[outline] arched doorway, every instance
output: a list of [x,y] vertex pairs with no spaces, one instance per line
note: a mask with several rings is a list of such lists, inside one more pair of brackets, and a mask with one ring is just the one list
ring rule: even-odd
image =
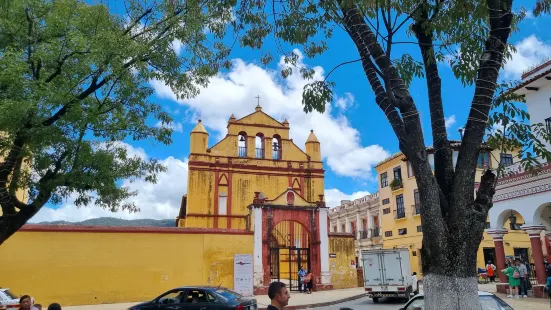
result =
[[311,269],[310,248],[310,237],[307,229],[299,222],[286,220],[278,223],[270,232],[269,253],[269,258],[270,278],[271,282],[278,281],[284,282],[288,287],[290,291],[300,291],[298,272],[302,266],[305,270]]

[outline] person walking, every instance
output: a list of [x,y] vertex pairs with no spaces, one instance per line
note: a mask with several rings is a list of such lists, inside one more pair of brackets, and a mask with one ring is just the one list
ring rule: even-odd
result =
[[491,283],[494,283],[495,281],[495,274],[496,266],[490,261],[488,261],[488,263],[486,266],[486,268],[487,274],[489,278]]
[[515,261],[517,268],[518,266],[520,277],[519,296],[524,296],[522,297],[527,298],[528,293],[527,292],[528,288],[529,276],[528,270],[525,264],[523,263],[518,259]]
[[307,273],[303,266],[300,266],[300,270],[298,271],[299,283],[299,290],[301,293],[306,292],[306,286],[304,282],[304,279]]
[[39,309],[34,306],[30,296],[28,295],[22,295],[20,299],[20,305],[19,310],[37,310]]
[[48,310],[62,310],[61,306],[57,303],[53,303],[49,305],[47,309]]
[[306,286],[307,294],[311,294],[312,292],[313,287],[313,283],[314,279],[313,278],[313,274],[310,269],[308,272],[305,278],[304,279],[305,284],[306,282]]
[[518,293],[518,288],[520,284],[520,272],[518,267],[514,265],[513,265],[501,271],[508,276],[509,288],[509,294],[506,298],[519,298]]
[[281,282],[273,282],[269,285],[268,292],[268,296],[272,302],[268,305],[267,310],[283,310],[286,305],[287,307],[290,296],[289,292],[287,289],[285,284]]

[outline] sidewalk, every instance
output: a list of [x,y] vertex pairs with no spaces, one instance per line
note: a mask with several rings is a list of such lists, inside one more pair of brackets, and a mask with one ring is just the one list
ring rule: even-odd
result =
[[[329,290],[331,291],[313,292],[312,294],[296,293],[295,292],[291,293],[291,298],[286,309],[290,310],[295,309],[302,309],[311,307],[315,305],[319,307],[326,306],[351,300],[365,296],[365,292],[364,288],[351,288],[352,289]],[[63,307],[64,310],[122,310],[127,309],[139,303],[138,301],[134,303],[108,304],[98,305],[76,306],[71,306]],[[267,295],[260,295],[256,297],[259,310],[260,309],[264,309],[271,303]]]

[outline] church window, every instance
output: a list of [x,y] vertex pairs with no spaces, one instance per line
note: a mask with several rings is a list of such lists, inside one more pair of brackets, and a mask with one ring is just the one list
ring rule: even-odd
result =
[[219,196],[219,214],[222,215],[226,215],[227,213],[227,197],[226,193],[222,192]]
[[258,133],[255,138],[255,158],[260,159],[261,159],[265,158],[265,154],[264,149],[265,141],[264,136],[262,133]]

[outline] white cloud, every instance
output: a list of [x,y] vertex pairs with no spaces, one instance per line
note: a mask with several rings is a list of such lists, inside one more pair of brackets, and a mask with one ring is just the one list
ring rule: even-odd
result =
[[[160,162],[168,168],[167,172],[159,174],[157,183],[153,184],[140,180],[130,183],[126,180],[122,186],[129,186],[131,191],[138,190],[137,196],[132,197],[128,200],[133,202],[140,208],[140,212],[136,213],[130,213],[126,211],[112,212],[91,205],[91,206],[78,208],[73,203],[74,197],[56,209],[44,207],[32,218],[30,222],[35,223],[45,221],[58,221],[62,220],[76,222],[99,217],[113,217],[127,219],[149,218],[156,219],[174,219],[178,215],[182,195],[186,193],[187,189],[187,181],[188,167],[187,160],[182,160],[172,157],[168,157]],[[136,153],[141,155],[142,150]]]
[[522,73],[526,70],[534,66],[539,64],[547,58],[551,57],[551,44],[540,40],[534,35],[530,35],[515,44],[516,52],[512,54],[512,58],[507,60],[503,70],[505,78],[512,79],[519,79]]
[[355,97],[351,94],[352,93],[346,92],[344,97],[337,97],[337,99],[335,101],[335,106],[344,111],[348,108],[353,105]]
[[174,39],[172,42],[172,48],[176,54],[176,55],[180,55],[181,52],[183,47],[183,43],[179,40],[178,39]]
[[447,128],[451,128],[456,122],[456,117],[455,115],[451,115],[450,117],[445,118],[445,127]]
[[173,122],[169,124],[165,124],[163,125],[161,121],[158,121],[155,126],[160,128],[162,127],[166,128],[170,128],[175,132],[181,132],[183,131],[183,127],[181,123],[176,122],[176,123]]
[[[347,117],[341,114],[332,113],[334,106],[348,106],[353,100],[353,96],[344,94],[344,101],[334,103],[326,107],[326,112],[322,114],[315,112],[307,114],[303,112],[302,99],[303,86],[309,82],[302,79],[299,73],[295,71],[288,79],[280,79],[279,72],[284,66],[283,60],[280,60],[278,70],[265,69],[255,64],[247,63],[240,59],[234,59],[232,68],[230,72],[219,75],[211,80],[209,86],[201,91],[197,97],[189,100],[178,100],[172,90],[162,82],[154,80],[150,82],[159,97],[170,99],[188,107],[187,115],[192,115],[194,119],[200,118],[211,133],[211,139],[219,140],[226,135],[228,118],[233,112],[238,119],[252,112],[257,103],[255,97],[260,94],[260,103],[266,113],[281,121],[288,118],[290,125],[290,135],[298,146],[302,148],[312,128],[321,143],[322,155],[331,170],[340,175],[367,178],[371,177],[372,166],[390,155],[379,145],[363,146],[360,140],[360,133],[350,125]],[[324,69],[318,66],[313,68],[315,72],[315,80],[323,79]],[[301,55],[298,65],[303,66]],[[217,141],[210,141],[211,144]]]
[[370,193],[366,191],[361,191],[355,192],[351,194],[346,194],[342,192],[338,189],[332,188],[334,189],[325,189],[325,197],[324,197],[326,204],[327,207],[331,208],[336,207],[340,205],[342,200],[352,200],[360,198],[369,195]]

